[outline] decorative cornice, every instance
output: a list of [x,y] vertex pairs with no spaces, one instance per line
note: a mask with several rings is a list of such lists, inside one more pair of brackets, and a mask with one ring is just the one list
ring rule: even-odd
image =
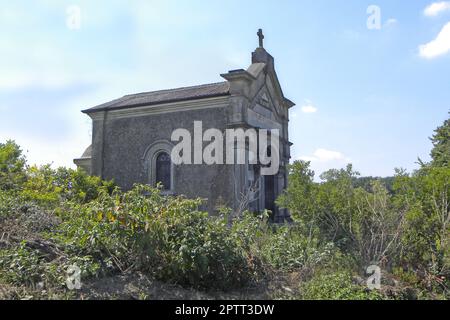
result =
[[230,96],[221,96],[223,97],[206,98],[195,100],[184,101],[154,105],[143,106],[130,108],[98,112],[87,114],[94,120],[103,120],[103,112],[107,112],[107,119],[115,119],[135,117],[145,116],[159,114],[197,110],[226,107],[230,104]]
[[240,70],[232,70],[225,74],[221,74],[221,78],[222,77],[229,81],[244,80],[249,82],[256,79],[256,77],[247,71],[243,69],[238,69]]

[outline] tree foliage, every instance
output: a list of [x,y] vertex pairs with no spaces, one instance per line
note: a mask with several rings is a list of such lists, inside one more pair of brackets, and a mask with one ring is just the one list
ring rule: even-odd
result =
[[0,143],[0,190],[13,190],[19,188],[21,184],[25,181],[26,177],[25,172],[25,166],[26,162],[21,150],[19,146],[13,141],[10,140],[5,143]]
[[433,148],[431,152],[432,161],[432,165],[436,167],[445,167],[450,165],[450,119],[446,119],[444,124],[436,129],[434,135],[430,138],[433,144]]

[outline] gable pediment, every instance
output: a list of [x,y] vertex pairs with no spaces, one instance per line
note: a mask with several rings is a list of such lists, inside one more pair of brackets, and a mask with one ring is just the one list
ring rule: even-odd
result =
[[265,119],[270,122],[272,121],[282,125],[288,120],[288,109],[294,105],[291,101],[285,98],[278,79],[274,66],[274,58],[262,47],[256,49],[252,54],[252,63],[247,70],[242,69],[232,70],[221,76],[229,82],[232,105],[229,118],[230,123],[235,124],[240,124],[248,121],[245,115],[250,114],[256,119]]
[[255,95],[250,105],[250,108],[259,113],[268,115],[270,114],[272,119],[276,121],[281,122],[285,115],[284,107],[279,100],[274,90],[270,90],[270,86],[266,82]]
[[276,103],[267,89],[265,85],[264,85],[257,94],[254,98],[250,106],[247,110],[247,121],[249,125],[256,127],[267,129],[277,129],[281,130],[283,121],[280,111],[276,105]]

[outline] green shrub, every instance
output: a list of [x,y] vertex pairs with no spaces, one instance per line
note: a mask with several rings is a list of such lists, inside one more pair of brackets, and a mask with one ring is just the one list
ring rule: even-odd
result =
[[346,169],[333,169],[321,174],[322,183],[314,183],[314,173],[309,168],[309,162],[297,161],[290,167],[290,179],[291,183],[278,201],[279,205],[287,208],[293,213],[293,217],[298,224],[299,232],[309,239],[316,239],[322,243],[334,243],[343,253],[353,255],[361,268],[371,264],[391,264],[398,255],[400,244],[400,236],[404,226],[403,219],[405,209],[400,206],[395,207],[391,196],[381,182],[376,180],[372,182],[370,191],[360,188],[355,188],[354,181],[359,175],[350,164]]
[[190,200],[179,197],[164,197],[160,195],[160,190],[146,186],[137,185],[130,192],[122,193],[116,189],[111,195],[105,191],[101,191],[98,199],[86,204],[75,204],[58,212],[63,221],[57,240],[64,245],[71,254],[78,254],[90,255],[103,262],[110,269],[123,271],[132,269],[145,271],[160,279],[189,286],[209,288],[230,288],[243,285],[254,277],[257,264],[248,256],[242,236],[237,231],[243,229],[244,222],[238,223],[239,227],[228,227],[228,220],[225,216],[211,217],[205,212],[197,211],[202,200]]
[[97,198],[101,189],[105,190],[110,194],[114,188],[114,183],[111,181],[103,181],[98,177],[89,175],[82,169],[74,170],[61,167],[54,171],[54,184],[62,189],[61,197],[65,200],[78,201],[76,202],[85,203]]
[[9,192],[4,191],[0,190],[0,219],[9,215],[13,210],[17,204],[18,202],[17,196]]
[[39,167],[33,166],[27,169],[27,180],[24,184],[21,194],[26,200],[33,201],[43,206],[54,207],[63,201],[73,201],[81,203],[85,203],[97,198],[99,193],[100,189],[105,189],[111,192],[113,188],[113,183],[101,180],[100,178],[87,175],[83,170],[75,170],[63,168],[53,169],[48,165]]
[[319,244],[318,240],[313,238],[309,238],[303,235],[299,229],[294,227],[279,227],[268,233],[262,246],[261,253],[266,262],[270,264],[273,268],[289,272],[292,271],[307,271],[313,269],[319,265],[324,264],[334,257],[335,249],[332,243],[324,245]]
[[34,285],[42,280],[42,275],[44,271],[38,254],[34,251],[29,250],[25,247],[25,243],[23,243],[19,246],[12,249],[0,250],[0,271],[1,269],[0,277],[2,280],[15,285]]
[[62,191],[61,187],[54,184],[54,173],[50,166],[48,165],[39,167],[33,166],[27,169],[27,180],[24,184],[21,194],[26,200],[33,201],[40,205],[46,206],[58,204],[59,200],[59,196]]
[[403,251],[400,256],[400,263],[410,271],[420,270],[435,277],[446,279],[446,288],[450,285],[449,279],[450,273],[450,167],[425,167],[410,176],[401,171],[397,176],[395,186],[397,195],[396,200],[398,204],[407,208],[405,230],[402,236]]
[[0,143],[0,190],[12,190],[19,189],[21,185],[26,179],[25,171],[25,167],[26,161],[19,146],[13,141],[10,140],[5,143]]
[[309,281],[302,285],[300,289],[301,293],[301,299],[308,300],[380,300],[384,297],[376,290],[371,291],[365,287],[353,283],[351,273],[344,271],[329,274],[319,274]]
[[81,274],[81,280],[91,278],[98,275],[99,266],[90,256],[79,256],[71,257],[56,261],[48,261],[37,251],[27,247],[26,241],[22,241],[18,246],[0,250],[0,284],[9,284],[24,289],[23,292],[35,298],[55,298],[68,297],[71,295],[67,289],[66,285],[67,273],[69,266],[75,265],[80,268]]

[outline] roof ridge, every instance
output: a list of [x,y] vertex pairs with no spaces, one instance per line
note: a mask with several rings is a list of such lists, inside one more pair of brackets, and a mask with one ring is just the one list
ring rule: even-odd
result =
[[193,89],[203,87],[213,86],[216,85],[223,84],[227,83],[227,81],[223,81],[221,82],[209,83],[205,84],[190,86],[181,87],[169,89],[165,89],[152,91],[141,92],[132,94],[130,94],[123,96],[123,98],[128,97],[153,93],[161,93],[175,91],[180,90],[178,91],[189,89]]
[[96,111],[112,109],[129,107],[147,104],[155,104],[172,101],[178,101],[194,99],[198,99],[229,94],[230,87],[228,81],[223,81],[221,82],[211,83],[177,88],[129,94],[122,97],[89,109],[83,110],[83,112]]

